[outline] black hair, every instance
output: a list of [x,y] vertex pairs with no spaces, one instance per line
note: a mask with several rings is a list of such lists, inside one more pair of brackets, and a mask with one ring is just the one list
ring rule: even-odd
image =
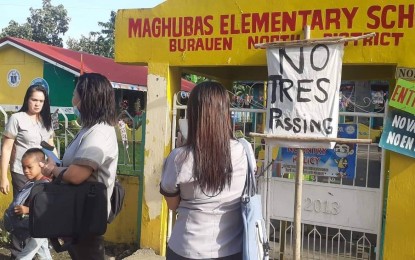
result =
[[46,160],[44,152],[39,148],[30,148],[23,154],[22,159],[22,161],[26,158],[30,156],[34,156],[36,157],[38,162]]
[[206,81],[196,85],[191,92],[188,101],[188,137],[185,145],[194,153],[194,163],[193,174],[203,190],[216,193],[220,192],[224,189],[226,185],[230,186],[232,178],[233,168],[231,158],[230,140],[233,136],[230,118],[230,103],[228,91],[219,83],[214,81]]
[[25,95],[23,104],[19,111],[20,112],[28,112],[29,109],[28,104],[30,98],[33,94],[33,93],[37,91],[43,93],[45,98],[42,109],[40,112],[40,116],[43,124],[48,131],[52,128],[49,97],[46,89],[41,85],[31,85],[27,90]]
[[91,127],[98,123],[106,123],[110,125],[116,125],[115,98],[114,91],[110,82],[105,76],[97,73],[84,73],[79,78],[75,90],[78,94],[81,102],[80,107],[81,118],[80,118],[82,126],[87,127]]

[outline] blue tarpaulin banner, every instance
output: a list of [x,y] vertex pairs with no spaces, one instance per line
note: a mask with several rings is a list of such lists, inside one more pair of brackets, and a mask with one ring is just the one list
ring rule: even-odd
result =
[[[355,174],[356,164],[356,144],[348,143],[349,144],[341,143],[336,143],[334,149],[318,148],[304,148],[304,164],[303,173],[307,175],[335,177],[354,179]],[[296,172],[297,149],[291,148],[281,148],[281,157],[282,161],[281,174],[295,174]],[[338,124],[338,138],[345,138],[356,139],[358,130],[356,124]]]

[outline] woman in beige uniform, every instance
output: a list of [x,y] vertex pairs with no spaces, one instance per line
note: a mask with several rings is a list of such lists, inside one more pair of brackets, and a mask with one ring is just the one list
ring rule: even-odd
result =
[[217,259],[238,260],[242,259],[242,237],[243,228],[240,204],[240,200],[245,182],[248,164],[243,145],[233,138],[230,117],[229,97],[225,88],[217,82],[204,82],[197,85],[190,94],[188,105],[188,137],[184,146],[174,149],[167,158],[163,170],[160,191],[164,196],[170,209],[177,210],[178,214],[168,245],[167,254],[167,260],[186,259]]
[[[42,141],[48,142],[53,147],[53,139],[54,133],[52,127],[48,94],[45,88],[40,85],[32,85],[27,89],[21,109],[10,117],[3,134],[1,153],[1,169],[0,192],[4,194],[8,194],[11,188],[7,173],[9,164],[10,166],[13,194],[14,199],[28,180],[23,172],[21,159],[24,153],[31,148],[39,148]],[[11,250],[12,258],[24,248],[26,242],[12,234],[11,239],[13,247]]]
[[[85,73],[80,76],[72,99],[72,103],[74,107],[74,113],[80,117],[82,128],[71,143],[67,148],[62,159],[62,167],[57,167],[54,163],[49,161],[47,165],[42,165],[43,168],[42,173],[48,177],[56,177],[62,173],[62,179],[66,182],[74,184],[79,184],[86,181],[96,181],[104,183],[107,187],[108,215],[111,209],[110,200],[114,187],[118,158],[118,146],[115,128],[116,119],[114,91],[111,84],[107,78],[100,74],[94,73]],[[78,242],[70,247],[68,251],[72,259],[79,260],[105,260],[105,251],[103,241],[103,236],[89,235],[79,240]]]

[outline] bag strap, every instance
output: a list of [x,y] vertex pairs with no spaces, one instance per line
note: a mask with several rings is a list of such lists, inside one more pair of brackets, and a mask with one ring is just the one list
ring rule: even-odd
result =
[[26,201],[29,197],[31,190],[35,183],[34,181],[30,181],[26,182],[22,189],[21,189],[16,197],[16,198],[11,204],[8,208],[12,208],[12,212],[14,215],[14,207],[17,205],[24,205]]
[[242,200],[245,201],[249,201],[249,197],[251,197],[255,195],[256,191],[256,182],[254,174],[254,171],[255,167],[253,163],[255,162],[251,145],[246,139],[242,138],[238,139],[238,141],[243,145],[247,160],[248,166],[246,180],[242,195]]

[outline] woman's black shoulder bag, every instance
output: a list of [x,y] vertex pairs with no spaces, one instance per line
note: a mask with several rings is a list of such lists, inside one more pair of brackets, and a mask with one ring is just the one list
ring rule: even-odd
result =
[[[107,208],[107,189],[104,183],[96,182],[84,182],[78,185],[62,183],[60,173],[60,177],[49,183],[38,183],[33,186],[30,195],[31,200],[30,203],[29,226],[30,236],[37,238],[58,238],[63,237],[72,238],[72,243],[81,238],[88,235],[102,235],[106,232],[108,215]],[[68,248],[62,249],[62,251]]]
[[120,212],[122,208],[125,195],[125,191],[124,187],[120,184],[118,180],[116,180],[114,184],[114,187],[112,195],[110,199],[111,209],[110,213],[109,211],[108,223],[111,223]]

